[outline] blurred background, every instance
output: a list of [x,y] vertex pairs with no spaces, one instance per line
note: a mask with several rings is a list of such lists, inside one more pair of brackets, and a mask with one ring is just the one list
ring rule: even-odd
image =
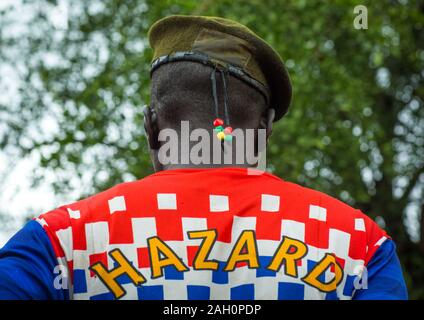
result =
[[[152,54],[147,44],[147,30],[155,20],[171,14],[190,14],[213,15],[234,19],[250,27],[272,45],[284,59],[293,81],[294,99],[290,112],[275,128],[268,151],[268,169],[283,179],[325,192],[361,210],[376,220],[396,240],[411,299],[424,299],[424,100],[424,1],[395,0],[375,1],[315,1],[259,0],[243,1],[225,0],[185,1],[138,0],[0,0],[0,246],[29,219],[51,209],[108,188],[120,182],[140,179],[152,172],[143,129],[142,106],[149,102],[149,65]],[[368,29],[356,29],[354,7],[363,4],[368,12]]]

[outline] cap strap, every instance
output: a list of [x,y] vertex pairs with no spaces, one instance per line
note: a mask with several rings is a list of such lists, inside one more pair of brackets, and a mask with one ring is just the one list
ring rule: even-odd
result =
[[167,55],[161,56],[154,60],[151,65],[150,75],[152,76],[153,72],[162,65],[170,62],[183,61],[189,61],[196,62],[216,68],[223,69],[229,74],[236,77],[251,86],[258,90],[264,97],[268,106],[270,101],[269,90],[262,83],[253,78],[240,68],[233,65],[216,60],[211,58],[207,55],[201,53],[189,51],[182,51]]

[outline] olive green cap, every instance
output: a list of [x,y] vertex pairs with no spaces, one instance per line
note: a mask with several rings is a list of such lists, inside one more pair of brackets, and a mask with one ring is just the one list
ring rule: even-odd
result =
[[213,65],[231,69],[230,74],[238,76],[259,88],[267,96],[269,106],[275,109],[276,115],[274,120],[279,120],[287,111],[290,104],[292,92],[289,76],[279,55],[274,49],[247,27],[235,21],[218,17],[172,15],[164,18],[153,24],[148,33],[150,45],[153,49],[152,72],[155,66],[165,62],[184,60],[191,60],[196,61],[195,57],[199,54],[209,60]]

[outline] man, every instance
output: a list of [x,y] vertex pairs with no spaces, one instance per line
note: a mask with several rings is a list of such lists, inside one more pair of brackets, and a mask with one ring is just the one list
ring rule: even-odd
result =
[[[291,85],[282,61],[272,48],[250,30],[235,22],[220,18],[189,16],[172,16],[156,22],[148,34],[153,49],[151,106],[145,109],[145,127],[156,173],[138,181],[121,184],[99,194],[44,214],[29,223],[9,241],[0,252],[0,298],[8,299],[407,299],[406,289],[393,241],[366,215],[327,195],[284,181],[273,175],[254,169],[271,133],[273,122],[281,119],[287,111],[291,97]],[[210,142],[199,147],[189,136],[197,131],[196,137]],[[252,162],[247,150],[252,150],[256,160]],[[179,139],[172,141],[172,133],[176,133]],[[211,135],[201,134],[201,128]]]

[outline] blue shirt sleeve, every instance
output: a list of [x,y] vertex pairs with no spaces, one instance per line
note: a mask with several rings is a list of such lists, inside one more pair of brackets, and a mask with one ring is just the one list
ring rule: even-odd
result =
[[362,284],[366,281],[367,285],[355,292],[353,299],[358,300],[404,300],[408,299],[408,295],[399,260],[396,253],[396,246],[392,240],[386,240],[378,249],[368,264],[365,277],[362,278]]
[[54,299],[61,300],[68,299],[69,295],[68,290],[61,287],[55,289],[55,284],[60,283],[57,278],[61,273],[57,267],[58,263],[52,246],[46,232],[38,222],[34,221],[30,221],[17,233],[8,242],[0,251],[0,300],[27,300],[34,299],[41,300]]

